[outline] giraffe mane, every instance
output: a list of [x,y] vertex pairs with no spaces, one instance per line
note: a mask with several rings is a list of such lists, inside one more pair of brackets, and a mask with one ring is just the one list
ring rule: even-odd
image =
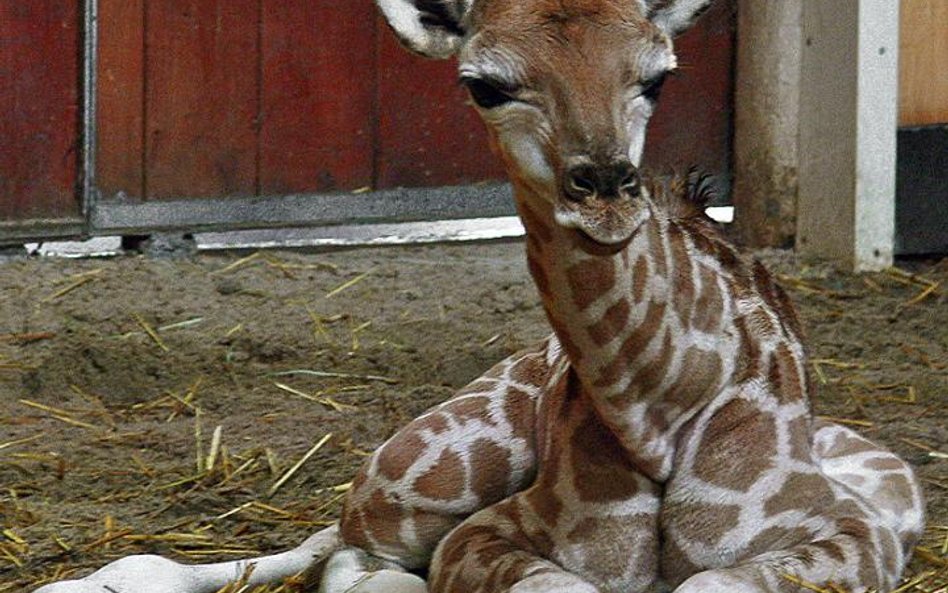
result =
[[696,167],[690,167],[686,173],[678,172],[668,175],[646,177],[645,184],[649,191],[652,201],[672,220],[680,222],[702,221],[716,229],[716,224],[705,212],[707,207],[718,195],[715,178]]

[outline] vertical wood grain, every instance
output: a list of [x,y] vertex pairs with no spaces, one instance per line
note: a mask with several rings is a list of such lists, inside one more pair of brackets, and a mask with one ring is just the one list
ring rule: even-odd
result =
[[258,57],[259,0],[146,0],[146,50],[145,95],[146,107],[145,186],[148,199],[191,197],[249,196],[256,192],[257,170]]
[[378,89],[379,102],[377,180],[378,187],[451,185],[503,178],[500,159],[491,152],[483,124],[468,102],[466,93],[457,82],[457,66],[454,60],[441,61],[427,60],[411,54],[399,45],[386,24],[378,18],[378,41],[379,62]]
[[108,199],[120,193],[135,200],[144,196],[143,142],[144,88],[144,0],[99,0],[99,24],[98,103],[97,108],[98,146],[96,182],[104,197]]
[[372,183],[374,133],[375,43],[375,6],[371,0],[264,0],[262,23],[262,109],[260,141],[260,190],[263,195],[357,189]]
[[31,0],[27,2],[0,2],[0,220],[16,220],[34,218],[70,218],[80,213],[77,191],[79,153],[79,65],[80,61],[79,8],[77,0]]
[[900,10],[900,97],[899,126],[915,126],[948,123],[948,3],[944,0],[901,0]]

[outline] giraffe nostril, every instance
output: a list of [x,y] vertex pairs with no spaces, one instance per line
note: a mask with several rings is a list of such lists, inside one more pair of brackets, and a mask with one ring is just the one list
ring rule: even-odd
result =
[[567,197],[576,201],[581,201],[597,193],[597,187],[595,171],[591,165],[578,165],[569,169],[566,176],[565,188]]
[[622,176],[620,180],[619,187],[620,191],[628,194],[633,197],[638,196],[641,190],[640,187],[640,177],[637,169],[633,165],[629,164],[627,169],[622,172]]

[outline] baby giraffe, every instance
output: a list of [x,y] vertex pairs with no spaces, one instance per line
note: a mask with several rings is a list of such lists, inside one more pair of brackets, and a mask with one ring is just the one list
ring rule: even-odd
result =
[[648,121],[665,75],[677,68],[671,38],[688,27],[711,0],[376,0],[404,45],[431,58],[458,55],[460,73],[511,176],[518,210],[527,232],[527,261],[555,335],[499,364],[452,399],[402,429],[371,456],[355,478],[338,525],[316,534],[292,551],[270,557],[201,566],[184,566],[153,556],[124,558],[81,580],[49,585],[42,593],[212,593],[253,567],[248,583],[275,582],[306,567],[321,593],[638,593],[673,589],[680,593],[802,593],[815,587],[856,592],[892,589],[923,526],[922,501],[912,470],[900,458],[842,426],[813,420],[809,406],[810,384],[799,325],[789,301],[762,266],[736,253],[702,213],[707,188],[700,178],[645,184],[638,171]]
[[[886,590],[894,586],[922,527],[921,498],[911,470],[902,460],[840,426],[813,421],[808,403],[809,385],[799,325],[791,305],[763,266],[736,253],[703,214],[704,181],[696,178],[642,187],[634,167],[621,163],[583,169],[556,203],[518,184],[517,203],[526,228],[528,265],[567,360],[539,400],[537,415],[538,475],[530,487],[471,516],[446,536],[436,551],[430,573],[430,590],[439,593],[642,592],[675,586],[680,593],[801,591],[813,586],[851,591]],[[563,225],[559,209],[596,211]]]

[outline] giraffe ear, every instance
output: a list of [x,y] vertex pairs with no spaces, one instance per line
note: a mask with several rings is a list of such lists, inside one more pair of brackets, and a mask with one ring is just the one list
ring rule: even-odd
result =
[[646,13],[652,22],[672,38],[690,28],[701,15],[711,6],[712,0],[639,0],[645,5]]
[[447,58],[456,53],[466,32],[467,20],[473,0],[375,0],[378,6],[391,27],[403,44],[409,49],[424,56],[432,58]]

